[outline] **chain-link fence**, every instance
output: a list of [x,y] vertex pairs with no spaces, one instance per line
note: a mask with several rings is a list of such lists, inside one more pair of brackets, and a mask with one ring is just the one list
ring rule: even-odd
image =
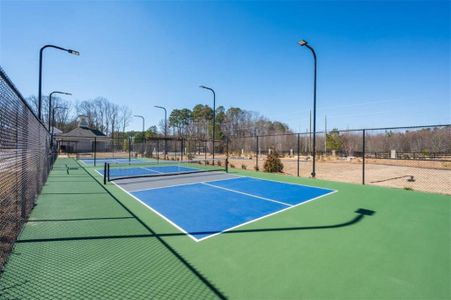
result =
[[[140,140],[136,140],[132,137],[114,138],[103,136],[96,137],[74,136],[69,136],[65,135],[56,137],[56,149],[59,154],[84,160],[90,165],[102,165],[105,159],[112,160],[119,159],[123,162],[124,159],[138,159],[143,158],[150,159],[176,161],[185,160],[211,159],[213,156],[213,144],[211,140],[198,139],[194,138],[164,137],[159,136],[148,138],[144,141]],[[215,153],[215,158],[221,159],[225,159],[227,146],[226,141],[222,140],[216,140],[214,145]]]
[[341,131],[335,130],[326,134],[323,132],[318,133],[317,146],[316,168],[316,178],[320,179],[353,183],[362,183],[364,171],[363,166],[363,130],[343,130]]
[[365,147],[365,183],[369,184],[439,193],[451,194],[451,126],[434,126],[430,127],[421,127],[378,129],[365,129],[366,134]]
[[[313,163],[313,134],[309,132],[271,135],[235,136],[229,137],[224,141],[215,141],[215,158],[224,159],[228,156],[229,168],[265,171],[265,162],[269,154],[277,152],[283,165],[283,173],[291,176],[311,177],[314,170],[316,179],[362,184],[367,184],[409,189],[428,192],[451,194],[451,125],[435,125],[398,128],[356,129],[336,130],[316,133],[316,144],[315,167]],[[59,139],[58,145],[60,152],[77,153],[77,158],[130,158],[151,158],[159,160],[172,160],[211,159],[213,152],[213,141],[204,139],[167,137],[154,137],[141,142],[128,137],[112,139],[108,137],[88,138],[63,137]]]
[[0,269],[5,262],[24,223],[27,219],[35,203],[36,198],[45,182],[55,157],[50,149],[50,135],[43,123],[39,121],[4,71],[0,67],[0,187]]
[[[315,177],[319,179],[362,184],[368,184],[438,193],[451,194],[451,125],[436,125],[432,126],[419,126],[399,128],[358,129],[334,130],[327,133],[319,131],[316,135]],[[229,137],[229,166],[233,168],[264,171],[264,164],[268,155],[272,152],[277,152],[284,166],[283,172],[288,175],[306,177],[310,177],[313,171],[313,133],[305,133],[276,135],[237,137]]]

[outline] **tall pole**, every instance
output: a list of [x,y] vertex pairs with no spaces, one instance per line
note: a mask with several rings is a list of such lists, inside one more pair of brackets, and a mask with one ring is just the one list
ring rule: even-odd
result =
[[73,95],[70,93],[58,91],[54,91],[49,94],[48,112],[48,128],[50,131],[51,125],[51,116],[53,108],[52,105],[52,98],[53,94],[58,94],[69,95]]
[[314,50],[311,46],[308,45],[307,41],[303,40],[302,39],[299,43],[300,46],[304,46],[308,48],[311,52],[313,56],[314,60],[314,78],[313,107],[313,165],[312,172],[311,174],[314,179],[316,175],[316,167],[315,163],[316,159],[316,100],[317,78],[317,58],[316,54]]
[[141,139],[144,139],[145,127],[145,118],[141,115],[134,115],[134,117],[141,118],[142,120],[142,130],[143,138]]
[[143,151],[142,155],[144,156],[144,148],[145,144],[144,146],[145,140],[145,120],[144,116],[140,115],[134,115],[134,117],[141,118],[142,120],[142,149]]
[[167,111],[165,107],[161,106],[155,106],[153,107],[158,108],[164,110],[164,116],[165,114],[164,122],[165,120],[164,136],[165,140],[164,145],[164,153],[166,158],[167,152]]
[[213,94],[213,119],[212,142],[212,157],[214,161],[215,155],[215,136],[216,118],[216,110],[215,91],[211,88],[201,85],[200,88],[206,89],[211,91]]
[[324,147],[324,153],[325,151],[324,155],[326,155],[327,149],[327,115],[325,115],[325,132]]
[[[61,107],[57,106],[52,109],[52,122],[53,126],[49,127],[49,132],[51,127],[51,135],[50,144],[50,148],[52,148],[53,144],[54,129],[55,125],[55,111],[58,109],[68,109],[65,107]],[[50,126],[50,121],[49,124]]]
[[309,118],[309,149],[311,149],[312,143],[312,112],[310,109]]
[[42,71],[43,51],[47,48],[53,48],[64,51],[69,52],[67,53],[79,56],[77,55],[81,54],[77,51],[70,49],[66,49],[58,46],[52,45],[45,45],[40,49],[39,60],[39,70],[38,99],[38,119],[42,120]]

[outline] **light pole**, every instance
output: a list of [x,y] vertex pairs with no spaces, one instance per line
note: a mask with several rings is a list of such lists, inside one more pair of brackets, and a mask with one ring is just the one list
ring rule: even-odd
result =
[[50,131],[51,126],[51,122],[52,106],[52,95],[55,94],[72,95],[71,93],[64,92],[58,91],[54,91],[49,94],[48,112],[48,127]]
[[43,53],[44,49],[49,48],[53,48],[68,52],[68,53],[79,56],[77,55],[81,54],[77,51],[70,49],[66,49],[58,46],[52,45],[45,45],[40,49],[39,60],[39,80],[38,101],[38,119],[42,120],[41,119],[42,115],[42,67]]
[[316,159],[316,97],[317,75],[317,57],[315,52],[313,48],[309,45],[307,41],[303,40],[302,40],[297,43],[301,46],[304,46],[308,48],[311,52],[313,56],[314,60],[314,78],[313,109],[313,167],[312,172],[311,174],[314,179],[316,175],[315,161]]
[[134,115],[134,117],[141,118],[142,120],[142,132],[143,136],[142,138],[144,141],[145,129],[145,118],[141,115]]
[[161,106],[153,106],[156,108],[164,110],[165,120],[164,139],[165,137],[164,144],[164,156],[166,160],[167,150],[167,111],[165,107]]
[[[50,149],[52,149],[53,145],[54,128],[55,126],[55,110],[60,109],[67,109],[67,107],[63,107],[57,106],[52,109],[52,123],[53,125],[51,131],[51,140]],[[49,123],[50,125],[50,120]],[[50,131],[50,126],[49,129]],[[50,115],[49,116],[50,118]]]
[[139,118],[143,119],[142,120],[142,155],[144,156],[145,139],[145,118],[141,115],[134,115],[134,117]]
[[215,157],[215,124],[216,126],[215,118],[216,114],[215,112],[216,108],[215,103],[215,91],[211,88],[201,85],[200,88],[206,89],[211,91],[213,94],[213,120],[212,145],[212,154],[213,160]]

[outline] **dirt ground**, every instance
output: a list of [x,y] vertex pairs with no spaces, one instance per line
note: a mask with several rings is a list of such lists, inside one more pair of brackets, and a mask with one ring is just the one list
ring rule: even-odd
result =
[[[451,163],[447,162],[427,161],[411,161],[380,159],[367,159],[365,163],[365,183],[369,184],[389,187],[410,189],[420,191],[447,194],[451,195]],[[322,159],[316,162],[316,178],[321,179],[335,181],[354,183],[362,183],[362,163],[361,159],[348,160],[330,159]],[[256,163],[255,157],[252,159],[235,157],[229,159],[230,164],[237,168],[242,168],[243,164],[249,170],[254,170]],[[297,176],[297,158],[281,158],[284,165],[284,174]],[[312,159],[308,160],[307,157],[301,157],[299,171],[301,177],[310,177],[312,170]],[[259,169],[263,170],[265,157],[259,157]]]
[[[365,184],[408,189],[427,192],[446,194],[451,195],[451,161],[405,160],[383,159],[366,159],[365,164]],[[361,158],[351,159],[342,159],[331,157],[320,157],[316,163],[316,175],[317,179],[362,184],[362,162]],[[256,162],[255,156],[239,157],[234,156],[229,158],[230,167],[242,169],[244,165],[247,170],[255,170]],[[297,157],[286,157],[281,159],[284,166],[284,173],[288,175],[297,176]],[[300,156],[299,175],[302,177],[310,177],[312,170],[312,161],[311,157]],[[262,171],[266,155],[260,155],[258,163],[260,172]],[[128,157],[128,152],[115,152],[114,157]],[[97,153],[97,158],[112,157],[112,153]],[[87,158],[93,155],[89,153],[85,155],[81,155],[81,158]],[[225,160],[225,156],[217,154],[216,158]],[[195,157],[197,159],[204,159],[204,155],[202,154]],[[207,158],[212,158],[209,154]],[[409,180],[413,177],[413,181]]]

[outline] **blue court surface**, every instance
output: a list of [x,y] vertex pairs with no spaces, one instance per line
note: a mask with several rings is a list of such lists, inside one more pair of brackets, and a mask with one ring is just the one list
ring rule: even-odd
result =
[[136,199],[158,214],[180,230],[186,233],[197,242],[210,237],[282,211],[335,192],[334,190],[279,182],[247,177],[237,177],[221,180],[183,184],[174,186],[154,188],[128,192]]

